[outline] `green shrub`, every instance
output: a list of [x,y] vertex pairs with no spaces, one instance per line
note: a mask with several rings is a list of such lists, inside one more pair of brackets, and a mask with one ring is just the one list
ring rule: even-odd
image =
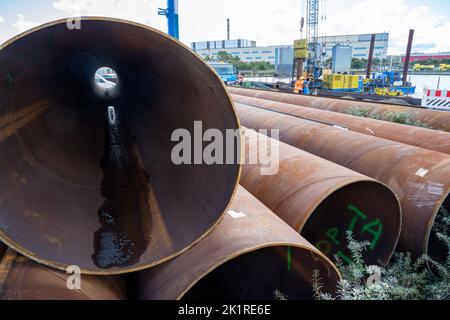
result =
[[427,128],[431,128],[430,126],[420,120],[416,120],[416,114],[409,112],[387,112],[381,117],[378,115],[371,115],[371,109],[362,107],[355,107],[344,110],[346,111],[343,111],[347,114],[362,117],[392,122],[402,124],[419,127]]
[[345,264],[336,256],[336,264],[342,275],[342,279],[338,282],[336,294],[332,296],[322,292],[322,285],[318,270],[314,272],[312,279],[315,299],[362,300],[422,300],[429,299],[433,300],[450,299],[450,238],[449,234],[450,222],[450,215],[445,208],[441,208],[435,222],[432,230],[448,251],[447,258],[442,261],[437,261],[426,255],[413,259],[410,253],[396,252],[391,262],[387,267],[373,266],[367,266],[362,259],[362,254],[370,243],[364,242],[359,242],[353,239],[351,232],[347,232],[347,240],[353,263]]

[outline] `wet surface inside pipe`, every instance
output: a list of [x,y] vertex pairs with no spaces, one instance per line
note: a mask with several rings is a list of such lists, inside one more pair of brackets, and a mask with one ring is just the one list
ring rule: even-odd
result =
[[101,164],[103,171],[103,179],[101,187],[101,193],[105,200],[98,212],[101,228],[95,232],[94,241],[95,252],[93,258],[96,265],[102,268],[130,265],[138,261],[151,239],[151,216],[149,202],[148,174],[139,162],[137,151],[130,136],[124,112],[116,107],[110,106],[104,111],[108,114],[105,124],[105,149]]

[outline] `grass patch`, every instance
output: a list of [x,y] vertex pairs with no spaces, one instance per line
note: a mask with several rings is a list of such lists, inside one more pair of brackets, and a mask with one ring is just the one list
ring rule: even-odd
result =
[[371,109],[362,107],[355,107],[344,110],[346,114],[374,119],[392,122],[407,125],[426,128],[432,129],[433,128],[426,123],[416,119],[417,114],[409,112],[386,112],[383,116],[375,115],[371,115]]

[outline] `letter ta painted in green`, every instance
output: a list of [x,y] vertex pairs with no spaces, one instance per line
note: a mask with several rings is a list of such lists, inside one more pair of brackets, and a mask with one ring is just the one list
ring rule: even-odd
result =
[[375,247],[381,235],[383,228],[383,226],[378,218],[364,225],[361,231],[362,232],[367,232],[374,236],[374,237],[369,248],[372,249]]
[[348,231],[352,231],[354,228],[358,219],[360,218],[367,219],[368,217],[355,206],[351,205],[348,205],[347,208],[355,213],[355,214],[347,229]]

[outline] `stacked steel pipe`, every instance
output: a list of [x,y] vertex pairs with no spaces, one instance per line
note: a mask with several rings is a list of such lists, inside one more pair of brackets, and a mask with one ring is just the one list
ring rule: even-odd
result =
[[[229,96],[217,75],[188,48],[160,32],[146,26],[122,20],[92,17],[79,20],[80,28],[71,28],[65,19],[38,26],[8,41],[0,47],[0,73],[4,79],[0,87],[0,240],[10,247],[1,262],[0,299],[96,299],[209,297],[258,298],[273,298],[278,289],[290,298],[312,299],[312,273],[317,269],[327,292],[334,292],[340,274],[330,260],[256,199],[237,185],[241,168],[238,157],[240,149],[239,124]],[[230,130],[237,131],[237,142],[222,155],[229,161],[228,152],[235,156],[231,164],[199,162],[195,153],[192,163],[177,163],[173,157],[177,129],[202,139],[207,128],[224,135]],[[103,89],[96,86],[95,73],[101,66],[115,70],[119,78],[114,87]],[[142,291],[125,291],[125,278],[113,275],[143,271]],[[193,141],[194,147],[201,150],[205,143]],[[180,280],[166,278],[175,271]],[[201,121],[200,137],[195,136]],[[78,275],[82,290],[76,287]],[[217,290],[216,284],[224,285],[222,290]],[[224,286],[226,279],[234,285]],[[393,229],[399,226],[394,218]]]
[[77,280],[78,275],[74,274],[73,279],[64,272],[38,264],[20,255],[11,249],[9,249],[4,256],[0,264],[0,300],[122,300],[126,298],[126,292],[125,283],[121,277],[117,276],[102,276],[83,275]]
[[259,299],[274,299],[277,291],[289,299],[310,299],[313,294],[312,285],[312,272],[317,269],[323,282],[325,292],[334,293],[339,276],[339,272],[329,260],[247,191],[240,186],[227,213],[222,221],[213,232],[185,253],[162,265],[138,273],[134,282],[138,299]]
[[372,136],[382,138],[448,154],[450,154],[450,132],[439,131],[426,128],[404,125],[396,123],[374,119],[353,116],[346,114],[317,109],[308,107],[301,107],[296,105],[269,100],[234,94],[231,94],[233,101],[236,102],[286,114],[313,121],[333,126],[338,126],[348,130]]
[[389,104],[383,104],[365,101],[308,96],[259,90],[229,87],[229,93],[265,99],[319,109],[342,113],[346,113],[358,108],[364,109],[369,117],[378,117],[382,118],[392,112],[409,114],[417,120],[421,121],[429,126],[433,129],[450,132],[450,112],[432,110]]
[[[416,255],[428,252],[432,256],[438,257],[442,251],[440,244],[432,235],[433,222],[442,205],[448,209],[450,205],[448,198],[450,190],[450,155],[354,132],[340,128],[246,105],[235,103],[241,123],[245,126],[254,129],[278,129],[281,141],[380,181],[388,186],[396,193],[400,200],[402,208],[402,229],[398,245],[399,250],[409,251]],[[374,204],[379,200],[373,199]]]
[[[355,240],[370,242],[369,250],[364,252],[364,260],[369,264],[387,263],[396,246],[401,227],[401,214],[399,202],[391,190],[380,182],[281,142],[269,138],[252,130],[244,129],[245,161],[240,183],[269,208],[330,258],[336,255],[346,262],[351,263],[351,255],[347,247],[347,232],[351,231]],[[274,173],[269,175],[262,174],[267,163],[261,163],[265,155],[270,156]],[[250,159],[260,159],[256,163]]]

